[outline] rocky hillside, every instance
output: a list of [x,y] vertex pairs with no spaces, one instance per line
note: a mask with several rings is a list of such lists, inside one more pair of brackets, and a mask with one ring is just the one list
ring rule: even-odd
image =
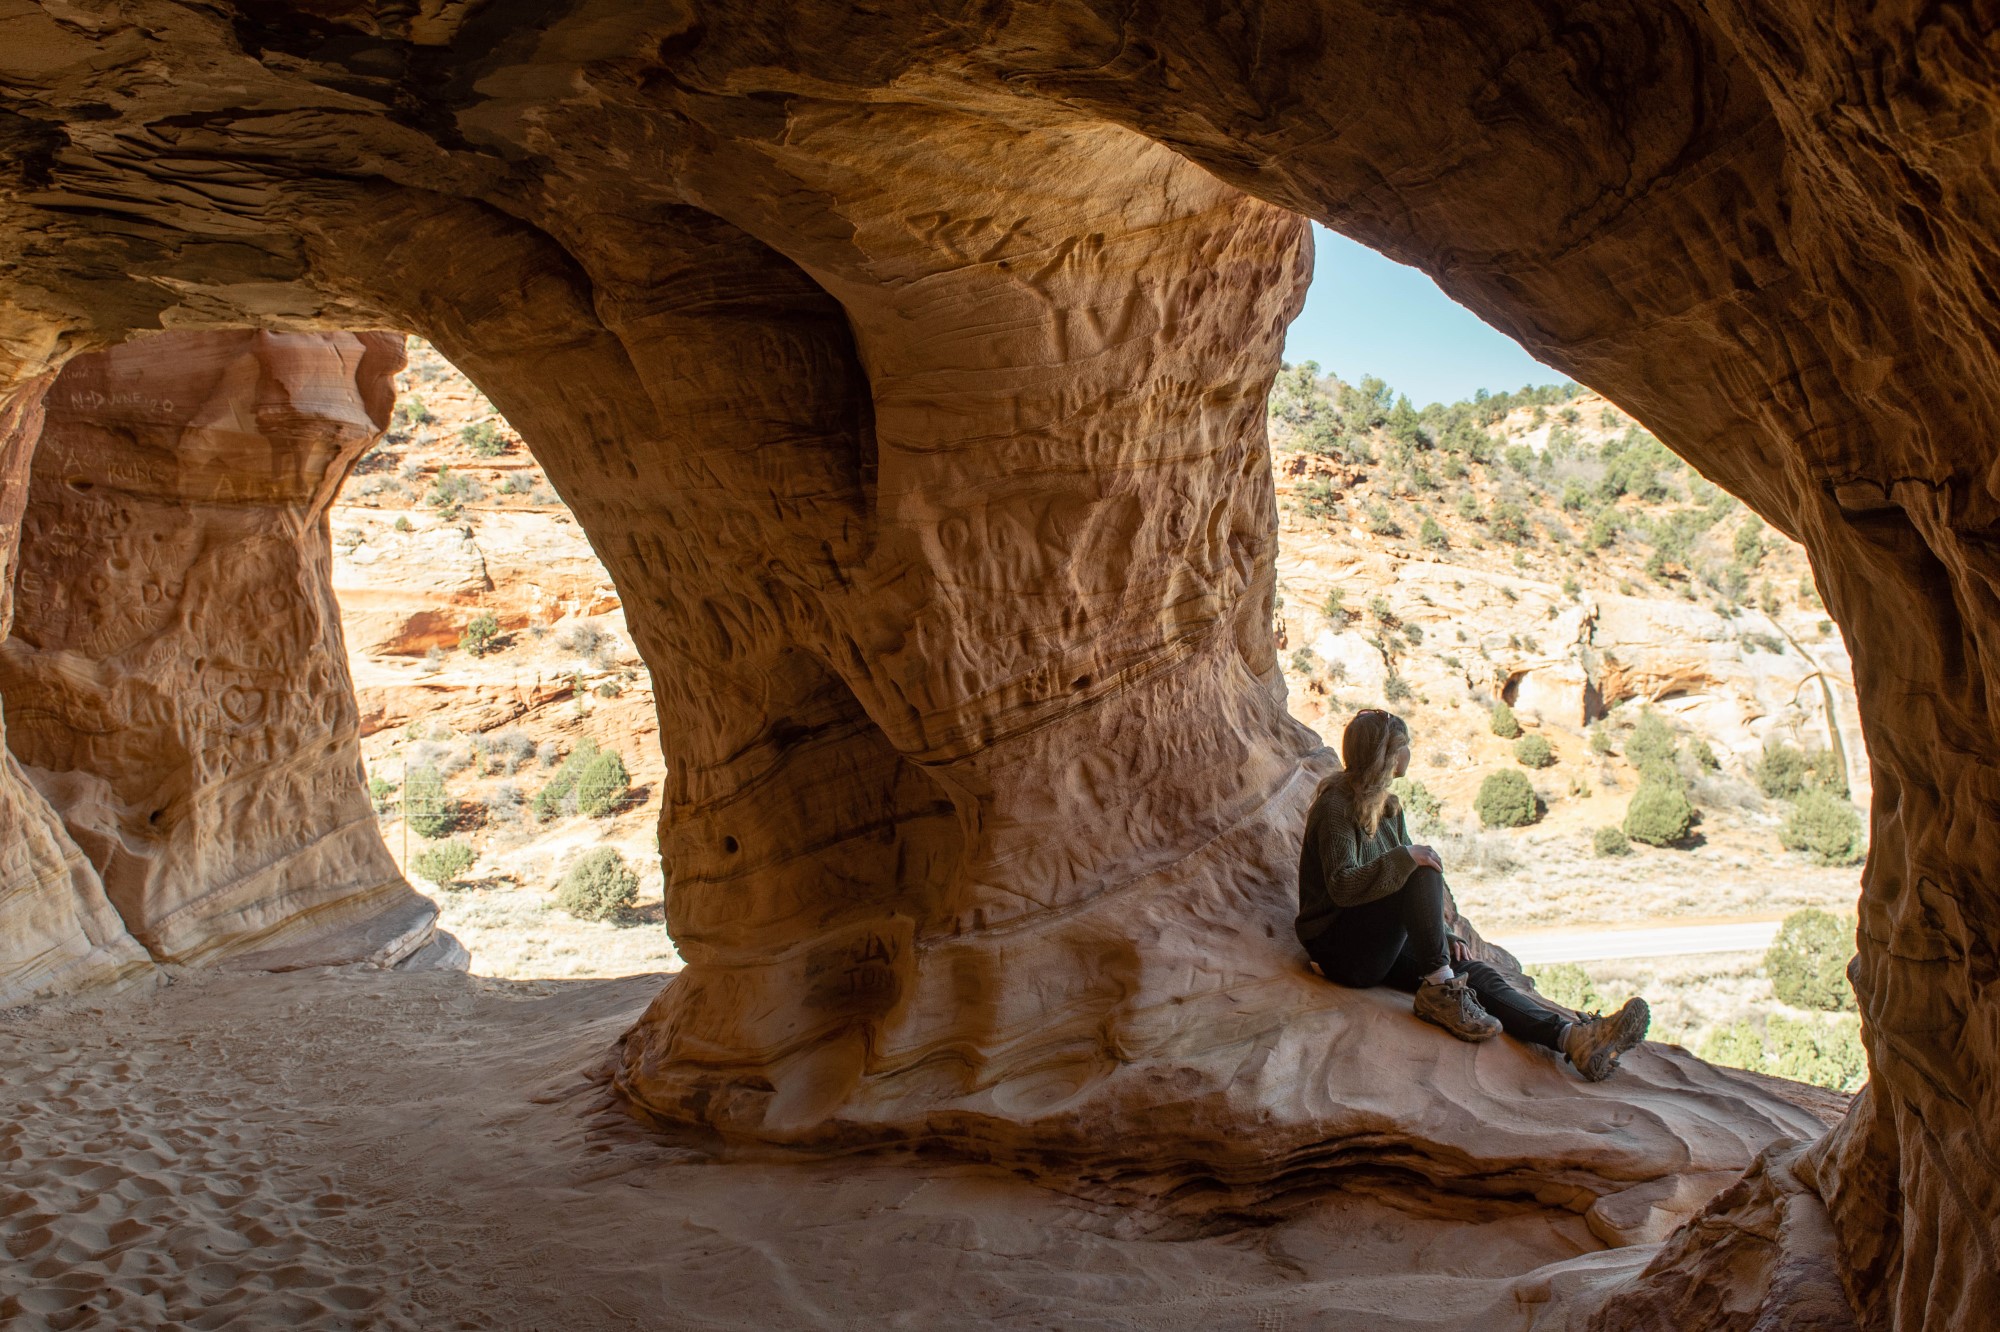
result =
[[[506,975],[620,974],[674,965],[662,926],[656,824],[664,768],[648,676],[631,646],[616,593],[584,535],[515,434],[474,387],[427,344],[412,338],[393,430],[360,462],[331,515],[335,587],[363,722],[364,752],[388,843],[414,883],[437,892],[447,927],[468,944],[482,973]],[[580,921],[551,907],[558,882],[579,856],[600,846],[616,849],[639,878],[639,909],[612,922]],[[579,809],[575,795],[536,799],[566,779],[565,758],[590,744],[618,754],[629,777],[625,794],[596,817]],[[443,779],[443,824],[401,818],[408,773],[427,768]],[[425,850],[450,842],[471,850],[471,862],[440,886],[425,879]],[[411,832],[412,823],[442,834],[431,840]]]
[[[1282,372],[1269,406],[1282,527],[1277,626],[1296,715],[1336,745],[1343,720],[1358,706],[1388,706],[1411,720],[1424,824],[1457,853],[1453,878],[1467,909],[1491,931],[1562,922],[1781,911],[1800,905],[1852,905],[1860,844],[1797,851],[1796,795],[1819,785],[1865,807],[1868,777],[1845,645],[1820,604],[1803,551],[1696,474],[1603,398],[1569,385],[1416,410],[1376,380],[1347,386],[1306,364]],[[1624,828],[1649,758],[1691,806],[1688,828],[1658,846],[1600,831]],[[1489,830],[1474,808],[1481,788],[1501,771],[1526,776],[1539,806],[1529,823]]]

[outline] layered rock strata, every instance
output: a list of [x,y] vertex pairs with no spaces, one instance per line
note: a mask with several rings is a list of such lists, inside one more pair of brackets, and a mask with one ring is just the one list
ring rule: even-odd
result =
[[[1307,794],[1295,740],[1273,727],[1256,644],[1221,645],[1269,575],[1250,512],[1263,459],[1232,426],[1270,361],[1263,306],[1209,276],[1257,269],[1231,242],[1284,234],[1148,142],[1420,266],[1546,361],[1599,388],[1813,552],[1823,595],[1853,651],[1875,801],[1857,972],[1874,1084],[1795,1177],[1825,1200],[1845,1288],[1869,1326],[1976,1328],[1999,1302],[2000,916],[1992,891],[1994,776],[1996,437],[1992,55],[1977,21],[1953,9],[1294,4],[1016,5],[993,11],[697,4],[672,11],[592,0],[530,26],[506,9],[206,8],[137,0],[118,12],[26,9],[1,53],[9,249],[0,326],[10,385],[138,328],[252,323],[421,329],[481,381],[534,446],[611,567],[657,680],[682,667],[701,685],[661,707],[683,786],[666,830],[682,929],[708,969],[635,1032],[626,1085],[657,1110],[786,1136],[1048,1073],[1041,1094],[996,1107],[1000,1123],[1115,1083],[1128,1110],[1180,1103],[1121,1020],[1174,988],[1213,997],[1180,1035],[1221,1045],[1226,997],[1255,991],[1225,949],[1217,985],[1190,960],[1220,937],[1259,933],[1282,894],[1284,821]],[[1219,355],[1207,303],[1236,304],[1237,369],[1182,354],[1183,336]],[[1277,986],[1278,937],[1253,973]]]
[[[398,957],[426,942],[435,910],[406,885],[381,840],[360,775],[357,716],[329,582],[330,550],[324,511],[357,455],[380,435],[392,405],[391,378],[403,359],[398,336],[223,332],[147,338],[71,362],[48,390],[40,434],[23,430],[15,449],[34,449],[20,529],[13,633],[0,648],[0,681],[11,757],[45,801],[20,797],[60,816],[62,834],[32,856],[29,875],[71,865],[79,900],[121,924],[117,956],[192,965],[250,953],[270,962]],[[17,989],[47,988],[23,970],[6,978]]]

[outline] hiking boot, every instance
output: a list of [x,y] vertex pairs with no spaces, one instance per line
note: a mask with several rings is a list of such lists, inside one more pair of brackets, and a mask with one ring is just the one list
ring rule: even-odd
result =
[[1595,1082],[1606,1079],[1617,1066],[1619,1056],[1644,1040],[1650,1021],[1650,1010],[1645,1000],[1635,997],[1609,1017],[1588,1013],[1565,1029],[1561,1042],[1564,1054],[1584,1079]]
[[1473,1042],[1488,1040],[1502,1031],[1501,1024],[1486,1012],[1465,980],[1460,977],[1439,982],[1424,982],[1417,990],[1414,1007],[1416,1016],[1441,1027],[1462,1040]]

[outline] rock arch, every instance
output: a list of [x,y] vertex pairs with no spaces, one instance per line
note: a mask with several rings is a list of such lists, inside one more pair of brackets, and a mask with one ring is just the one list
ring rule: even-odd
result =
[[[738,691],[734,728],[710,716],[667,838],[688,874],[679,928],[711,931],[739,1024],[727,1039],[669,999],[632,1041],[625,1085],[655,1110],[781,1137],[889,1123],[978,1139],[951,1096],[1009,1085],[994,1061],[1038,1075],[984,1122],[1012,1125],[1138,1068],[1130,1031],[1090,1014],[1147,1012],[1162,958],[1215,960],[1210,1006],[1164,1005],[1147,1039],[1246,1037],[1226,1002],[1270,981],[1276,948],[1242,927],[1279,912],[1286,802],[1312,761],[1281,723],[1255,637],[1270,572],[1252,413],[1287,300],[1291,208],[1415,263],[1538,354],[1605,392],[1812,551],[1826,601],[1853,645],[1876,800],[1857,970],[1874,1081],[1840,1131],[1750,1191],[1827,1200],[1848,1294],[1871,1325],[1974,1327],[1993,1304],[2000,1043],[1995,1041],[1992,780],[1994,437],[1990,55],[1963,14],[1683,7],[1077,4],[867,15],[805,2],[755,14],[703,3],[669,15],[589,0],[529,27],[505,10],[206,10],[135,0],[127,20],[29,10],[1,62],[9,246],[0,318],[16,477],[47,373],[74,351],[156,327],[419,328],[464,365],[523,428],[635,605],[704,632],[680,706]],[[48,887],[82,873],[16,781],[3,797],[42,849],[7,865],[10,911],[62,937],[31,965],[123,967],[98,918],[50,911]],[[792,956],[772,944],[806,882],[882,881],[889,864],[908,942],[857,925],[851,950]],[[1218,1118],[1158,1116],[1133,1151],[1214,1157],[1223,1177],[1273,1177],[1284,1134],[1243,1159],[1220,1140],[1252,1107],[1159,1084],[1130,1092],[1126,1107],[1209,1105]],[[1017,985],[1006,941],[1041,928],[1066,938],[1052,975]],[[769,841],[753,929],[709,908]],[[752,559],[734,615],[673,574]],[[1655,1277],[1697,1310],[1709,1248],[1687,1240]],[[1120,488],[1178,442],[1189,454],[1134,506]],[[807,400],[761,391],[745,365],[778,365]],[[1604,1190],[1623,1162],[1567,1163],[1577,1187]],[[971,1042],[929,1022],[971,1009],[993,1021]],[[1007,593],[1046,577],[1064,589],[1040,604]],[[760,1059],[801,1075],[728,1080]],[[1354,1109],[1307,1105],[1300,1128]],[[1165,876],[1114,905],[1108,887]],[[1010,499],[1047,523],[1004,522]]]

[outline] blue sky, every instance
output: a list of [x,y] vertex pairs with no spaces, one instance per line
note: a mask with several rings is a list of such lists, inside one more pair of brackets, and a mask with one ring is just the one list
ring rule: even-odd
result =
[[1527,384],[1560,384],[1568,377],[1532,359],[1519,345],[1449,299],[1425,274],[1394,262],[1314,222],[1315,274],[1303,312],[1290,327],[1284,354],[1287,361],[1315,360],[1326,371],[1353,383],[1366,374],[1376,374],[1419,406],[1471,397],[1477,389],[1512,390]]

